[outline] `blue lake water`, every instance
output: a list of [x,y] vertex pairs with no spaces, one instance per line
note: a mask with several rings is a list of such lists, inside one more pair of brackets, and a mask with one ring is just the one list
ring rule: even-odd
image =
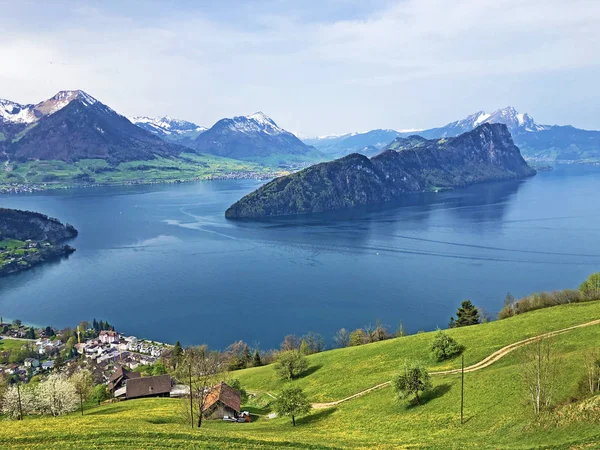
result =
[[70,243],[78,250],[67,259],[47,264],[16,276],[0,279],[0,315],[40,325],[75,326],[80,320],[107,319],[122,332],[169,342],[180,340],[184,345],[205,343],[220,349],[239,338],[262,348],[277,347],[286,334],[316,331],[329,339],[341,327],[352,329],[380,320],[394,330],[402,319],[410,332],[444,327],[460,302],[466,298],[496,314],[507,291],[519,297],[537,290],[576,288],[590,273],[600,270],[600,169],[582,166],[562,166],[524,181],[485,184],[454,192],[411,196],[394,205],[300,218],[250,222],[229,222],[223,217],[226,207],[261,184],[254,181],[217,181],[190,184],[83,189],[14,196],[0,196],[0,206],[39,211],[75,225],[81,235]]

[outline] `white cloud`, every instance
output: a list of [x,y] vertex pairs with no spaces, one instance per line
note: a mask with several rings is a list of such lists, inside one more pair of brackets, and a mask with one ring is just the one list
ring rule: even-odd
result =
[[[479,109],[492,109],[510,104],[532,113],[540,122],[568,121],[581,126],[600,128],[597,80],[600,76],[600,61],[594,57],[600,44],[600,4],[595,0],[558,1],[524,0],[470,1],[410,0],[377,6],[369,12],[355,10],[352,2],[307,2],[301,12],[297,2],[267,3],[249,9],[223,3],[217,10],[201,6],[191,9],[177,9],[136,12],[116,5],[102,9],[83,7],[8,3],[2,6],[8,17],[0,31],[0,96],[23,102],[37,102],[61,89],[82,88],[125,115],[171,115],[209,126],[221,117],[264,110],[285,127],[312,135],[379,127],[409,128],[439,125]],[[578,97],[584,104],[565,112],[564,105]]]

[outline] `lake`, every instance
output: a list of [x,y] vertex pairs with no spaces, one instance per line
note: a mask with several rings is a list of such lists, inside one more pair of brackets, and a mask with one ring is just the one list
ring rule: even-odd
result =
[[354,329],[380,320],[393,331],[402,319],[409,332],[445,327],[461,301],[466,298],[494,314],[500,309],[507,291],[518,297],[539,290],[575,288],[591,273],[600,270],[600,211],[598,207],[600,168],[581,166],[561,166],[527,180],[480,185],[452,192],[408,196],[397,204],[300,218],[276,219],[260,222],[232,222],[224,219],[225,208],[261,184],[256,181],[220,181],[170,185],[75,189],[26,195],[0,196],[0,206],[39,211],[74,225],[81,234],[70,243],[78,250],[70,257],[0,280],[0,315],[38,325],[69,326],[94,318],[108,320],[121,332],[172,343],[179,339],[184,345],[205,343],[221,349],[238,339],[265,349],[278,346],[286,334],[320,333],[329,341],[338,328]]

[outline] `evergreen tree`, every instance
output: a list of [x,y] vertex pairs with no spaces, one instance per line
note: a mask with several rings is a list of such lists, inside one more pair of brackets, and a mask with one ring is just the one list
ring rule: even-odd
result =
[[259,351],[257,348],[254,353],[253,360],[253,366],[256,367],[262,366],[262,362]]
[[307,342],[304,340],[301,341],[300,350],[299,348],[300,353],[304,355],[308,355],[310,353]]
[[451,319],[450,324],[450,328],[457,327],[461,327],[465,326],[474,325],[480,323],[480,315],[478,309],[474,306],[470,300],[464,300],[461,304],[457,311],[455,320]]
[[183,350],[179,341],[176,341],[172,352],[171,363],[173,369],[175,370],[179,364],[183,355]]
[[250,364],[252,360],[252,356],[249,349],[248,345],[244,345],[242,356],[242,360],[244,367],[248,367]]

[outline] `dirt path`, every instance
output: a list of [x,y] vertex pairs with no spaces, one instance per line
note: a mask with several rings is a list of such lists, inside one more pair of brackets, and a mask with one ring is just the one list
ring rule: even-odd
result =
[[[593,321],[546,333],[519,341],[515,343],[506,346],[498,350],[479,362],[464,369],[465,373],[472,372],[485,368],[491,365],[504,357],[513,351],[521,347],[537,340],[565,333],[575,329],[587,327],[600,324],[600,318]],[[312,406],[315,409],[322,409],[336,406],[342,403],[367,394],[373,391],[390,385],[391,381],[387,381],[348,397],[336,401],[321,403],[313,403]],[[461,369],[454,369],[443,371],[431,372],[430,375],[448,375],[461,373]]]

